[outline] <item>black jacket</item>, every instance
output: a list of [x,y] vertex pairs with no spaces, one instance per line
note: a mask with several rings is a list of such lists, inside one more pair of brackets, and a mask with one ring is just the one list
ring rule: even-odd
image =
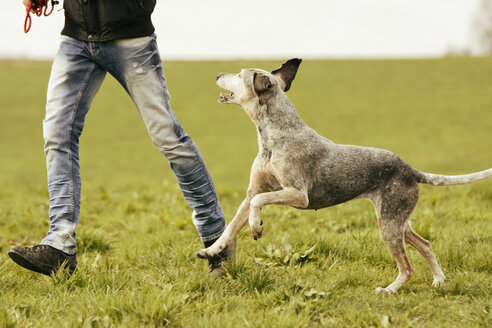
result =
[[151,35],[154,31],[154,27],[151,20],[151,16],[157,0],[64,0],[65,20],[65,25],[61,34],[85,41],[108,41],[118,39],[141,37]]

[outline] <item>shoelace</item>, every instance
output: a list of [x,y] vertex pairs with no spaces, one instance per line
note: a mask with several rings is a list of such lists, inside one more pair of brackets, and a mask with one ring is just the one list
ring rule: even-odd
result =
[[40,251],[44,251],[48,248],[47,247],[46,245],[38,245],[31,247],[31,250],[36,253],[39,253]]

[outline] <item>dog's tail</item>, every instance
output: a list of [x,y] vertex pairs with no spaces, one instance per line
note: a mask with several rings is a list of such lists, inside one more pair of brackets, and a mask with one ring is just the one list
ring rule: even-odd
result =
[[425,173],[419,171],[415,169],[416,179],[418,183],[428,184],[438,186],[449,186],[466,184],[477,181],[485,179],[492,176],[492,168],[490,169],[474,173],[463,175],[456,175],[452,176],[444,175],[440,175]]

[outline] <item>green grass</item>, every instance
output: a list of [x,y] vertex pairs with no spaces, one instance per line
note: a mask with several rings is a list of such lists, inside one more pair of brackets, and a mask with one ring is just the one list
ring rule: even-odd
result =
[[[108,78],[93,103],[81,141],[81,162],[83,182],[82,211],[77,237],[79,269],[70,280],[63,272],[53,277],[36,275],[16,266],[6,255],[9,245],[32,245],[43,239],[48,227],[48,200],[42,134],[45,96],[50,67],[48,63],[0,62],[0,327],[171,327],[353,327],[490,327],[492,323],[492,222],[492,180],[456,187],[422,187],[420,201],[412,219],[415,230],[430,241],[448,281],[443,287],[431,288],[432,277],[428,265],[412,247],[407,248],[416,274],[393,298],[373,294],[375,287],[391,283],[397,275],[396,265],[379,236],[372,205],[362,199],[317,212],[270,206],[261,211],[265,229],[264,237],[255,243],[247,228],[239,234],[238,262],[229,269],[226,279],[214,280],[208,277],[206,263],[194,257],[201,244],[191,221],[191,215],[166,161],[153,146],[129,98],[112,78]],[[430,60],[338,61],[304,61],[289,95],[304,120],[319,133],[339,143],[366,145],[392,150],[422,172],[460,174],[492,167],[492,58]],[[232,218],[246,191],[251,164],[257,150],[255,128],[239,107],[218,105],[214,77],[217,72],[234,72],[244,67],[277,68],[281,61],[270,62],[170,62],[164,63],[174,111],[203,154],[214,179],[228,221]]]

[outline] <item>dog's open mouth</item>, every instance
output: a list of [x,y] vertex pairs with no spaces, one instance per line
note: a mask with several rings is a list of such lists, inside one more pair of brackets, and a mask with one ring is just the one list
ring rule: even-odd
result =
[[231,93],[221,93],[219,97],[219,102],[224,103],[226,103],[233,99],[235,95],[234,92],[229,92]]

